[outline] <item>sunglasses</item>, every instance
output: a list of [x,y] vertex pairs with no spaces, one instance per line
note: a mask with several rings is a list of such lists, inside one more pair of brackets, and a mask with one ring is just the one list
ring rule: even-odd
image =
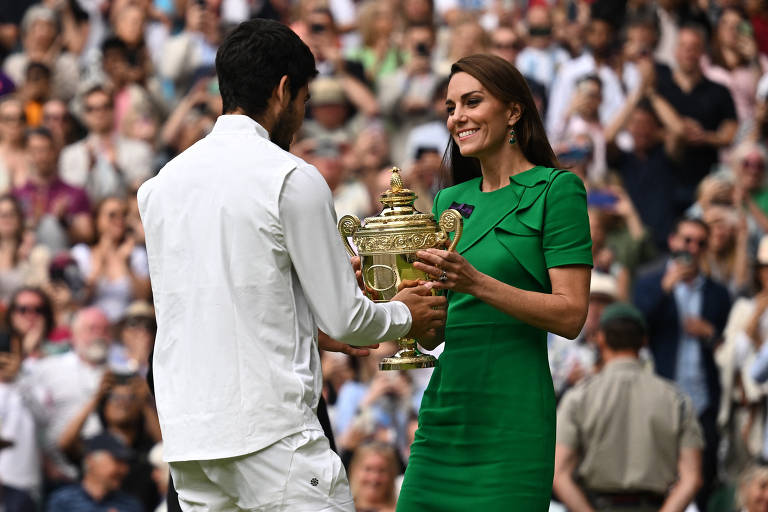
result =
[[104,103],[106,104],[92,105],[85,105],[84,107],[84,111],[88,113],[94,112],[97,111],[107,111],[112,109],[112,105],[109,103]]
[[688,237],[684,237],[683,242],[687,245],[694,243],[698,245],[699,248],[705,248],[707,244],[707,243],[706,239],[701,239]]
[[26,314],[32,313],[40,315],[44,313],[44,309],[43,306],[34,306],[20,305],[16,305],[13,309],[14,311],[23,315]]

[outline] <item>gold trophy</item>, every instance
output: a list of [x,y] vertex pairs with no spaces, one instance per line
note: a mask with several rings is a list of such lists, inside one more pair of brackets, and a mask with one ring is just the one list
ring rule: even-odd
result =
[[[436,224],[433,215],[418,212],[413,205],[417,195],[412,191],[403,187],[399,168],[393,167],[389,189],[380,196],[384,208],[379,215],[367,218],[363,226],[357,216],[345,215],[339,220],[338,229],[350,256],[359,256],[366,296],[375,302],[386,302],[396,295],[400,284],[405,280],[428,280],[432,277],[412,266],[417,259],[415,252],[421,250],[445,246],[450,241],[449,251],[454,249],[462,233],[463,219],[458,211],[451,209],[444,211]],[[381,370],[399,370],[434,367],[436,360],[433,356],[420,353],[416,346],[417,340],[409,338],[398,338],[399,351],[394,355],[382,360],[379,366]],[[357,248],[356,255],[348,240],[349,236]],[[454,239],[450,240],[448,232],[455,232]],[[433,295],[441,290],[432,290]]]

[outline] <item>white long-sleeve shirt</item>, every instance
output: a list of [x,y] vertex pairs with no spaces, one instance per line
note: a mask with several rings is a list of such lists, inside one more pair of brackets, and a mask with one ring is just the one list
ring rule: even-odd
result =
[[139,207],[146,234],[148,258],[158,324],[153,366],[157,404],[164,441],[164,459],[170,461],[226,458],[254,452],[296,432],[320,428],[315,412],[322,385],[316,334],[318,326],[332,337],[359,346],[402,336],[410,329],[411,316],[404,303],[373,304],[358,288],[338,231],[330,190],[318,170],[270,142],[266,130],[247,116],[221,115],[210,134],[170,162],[138,191]]

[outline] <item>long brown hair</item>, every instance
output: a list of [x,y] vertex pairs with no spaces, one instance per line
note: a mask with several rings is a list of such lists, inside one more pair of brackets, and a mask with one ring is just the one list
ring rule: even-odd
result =
[[[485,54],[475,54],[461,59],[452,65],[449,78],[460,72],[467,73],[479,81],[489,92],[503,103],[507,104],[514,103],[520,106],[521,116],[515,126],[517,143],[526,158],[535,165],[559,168],[560,165],[547,139],[545,130],[528,85],[521,73],[510,63],[498,56]],[[462,156],[456,142],[451,138],[443,159],[443,172],[445,185],[455,185],[481,176],[480,162],[476,158]]]

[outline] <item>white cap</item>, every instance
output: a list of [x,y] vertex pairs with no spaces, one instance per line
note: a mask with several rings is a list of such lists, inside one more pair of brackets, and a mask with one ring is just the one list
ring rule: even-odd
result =
[[618,300],[618,286],[617,279],[613,276],[607,273],[593,270],[591,273],[590,292],[590,296],[595,295],[600,295],[605,296],[613,300]]

